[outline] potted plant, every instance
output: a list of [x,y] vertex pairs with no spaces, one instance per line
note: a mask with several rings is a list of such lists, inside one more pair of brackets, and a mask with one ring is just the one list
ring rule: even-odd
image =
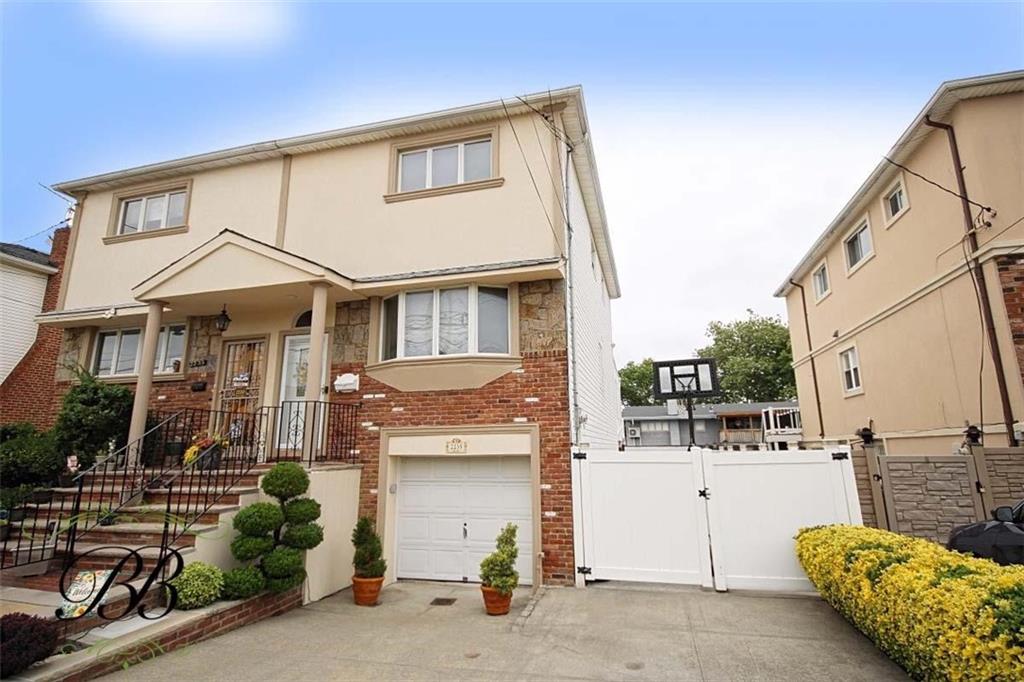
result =
[[99,526],[110,526],[115,525],[117,518],[112,508],[108,506],[102,506],[97,509],[97,515]]
[[373,606],[377,604],[386,569],[386,562],[383,558],[381,539],[374,529],[373,522],[367,517],[360,517],[352,534],[352,543],[355,548],[353,563],[354,568],[353,585],[353,593],[355,604],[362,606]]
[[221,437],[196,435],[193,439],[192,444],[184,451],[183,462],[186,467],[196,461],[197,469],[204,470],[218,469],[220,465],[222,448],[228,446],[228,439]]
[[62,488],[71,488],[74,484],[74,479],[79,470],[78,457],[74,455],[66,457],[66,466],[58,476],[58,486]]
[[25,511],[24,504],[31,487],[23,485],[15,487],[0,490],[0,509],[7,512],[6,518],[10,522],[14,523],[23,521],[25,517]]
[[483,559],[480,566],[481,587],[487,615],[504,615],[509,612],[513,590],[518,586],[519,575],[515,568],[518,552],[516,542],[517,528],[516,524],[508,523],[500,532],[496,540],[496,551]]

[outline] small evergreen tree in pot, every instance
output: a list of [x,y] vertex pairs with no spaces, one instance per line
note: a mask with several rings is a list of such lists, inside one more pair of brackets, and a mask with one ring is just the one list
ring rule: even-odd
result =
[[352,534],[352,543],[355,549],[353,560],[354,571],[353,582],[353,593],[355,604],[365,606],[373,606],[377,604],[386,569],[386,562],[382,556],[382,546],[380,537],[375,531],[372,520],[367,517],[360,517]]
[[496,540],[496,551],[484,558],[480,566],[481,587],[487,615],[504,615],[509,612],[513,590],[518,586],[519,574],[515,567],[518,556],[518,549],[516,543],[517,525],[509,522],[500,532]]

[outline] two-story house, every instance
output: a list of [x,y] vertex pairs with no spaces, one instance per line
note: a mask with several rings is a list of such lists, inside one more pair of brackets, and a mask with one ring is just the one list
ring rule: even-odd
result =
[[962,443],[968,423],[982,428],[987,445],[998,446],[1014,440],[1024,413],[1024,71],[945,82],[775,292],[787,302],[805,441],[847,441],[862,427],[872,427],[892,454],[948,454]]
[[392,577],[476,581],[480,557],[490,552],[501,524],[518,522],[523,581],[572,583],[574,572],[572,448],[616,444],[622,439],[618,382],[612,354],[610,302],[620,294],[582,91],[573,88],[227,149],[61,183],[53,187],[77,200],[58,306],[37,319],[63,331],[57,380],[63,386],[74,379],[67,367],[83,365],[105,381],[124,383],[136,392],[130,441],[147,432],[147,413],[195,408],[231,414],[276,409],[264,435],[266,448],[325,449],[335,405],[359,405],[353,448],[343,454],[361,466],[360,510],[378,520]]

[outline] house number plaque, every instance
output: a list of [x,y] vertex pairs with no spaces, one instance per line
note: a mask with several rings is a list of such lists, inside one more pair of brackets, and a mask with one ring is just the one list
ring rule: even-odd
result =
[[468,444],[464,439],[458,438],[452,438],[446,442],[446,454],[465,454],[468,449]]

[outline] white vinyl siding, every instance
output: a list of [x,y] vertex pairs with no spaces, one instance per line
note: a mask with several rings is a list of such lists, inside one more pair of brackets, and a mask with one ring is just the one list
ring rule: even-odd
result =
[[47,275],[32,272],[5,264],[0,267],[0,325],[0,381],[6,378],[35,341],[38,326],[33,318],[40,313],[47,283]]
[[575,299],[576,369],[576,387],[582,424],[579,430],[580,444],[615,447],[623,437],[621,413],[620,387],[614,359],[610,307],[610,301],[605,286],[603,269],[599,259],[590,260],[596,249],[588,216],[583,203],[581,188],[573,165],[569,164],[569,214],[573,226],[572,279]]

